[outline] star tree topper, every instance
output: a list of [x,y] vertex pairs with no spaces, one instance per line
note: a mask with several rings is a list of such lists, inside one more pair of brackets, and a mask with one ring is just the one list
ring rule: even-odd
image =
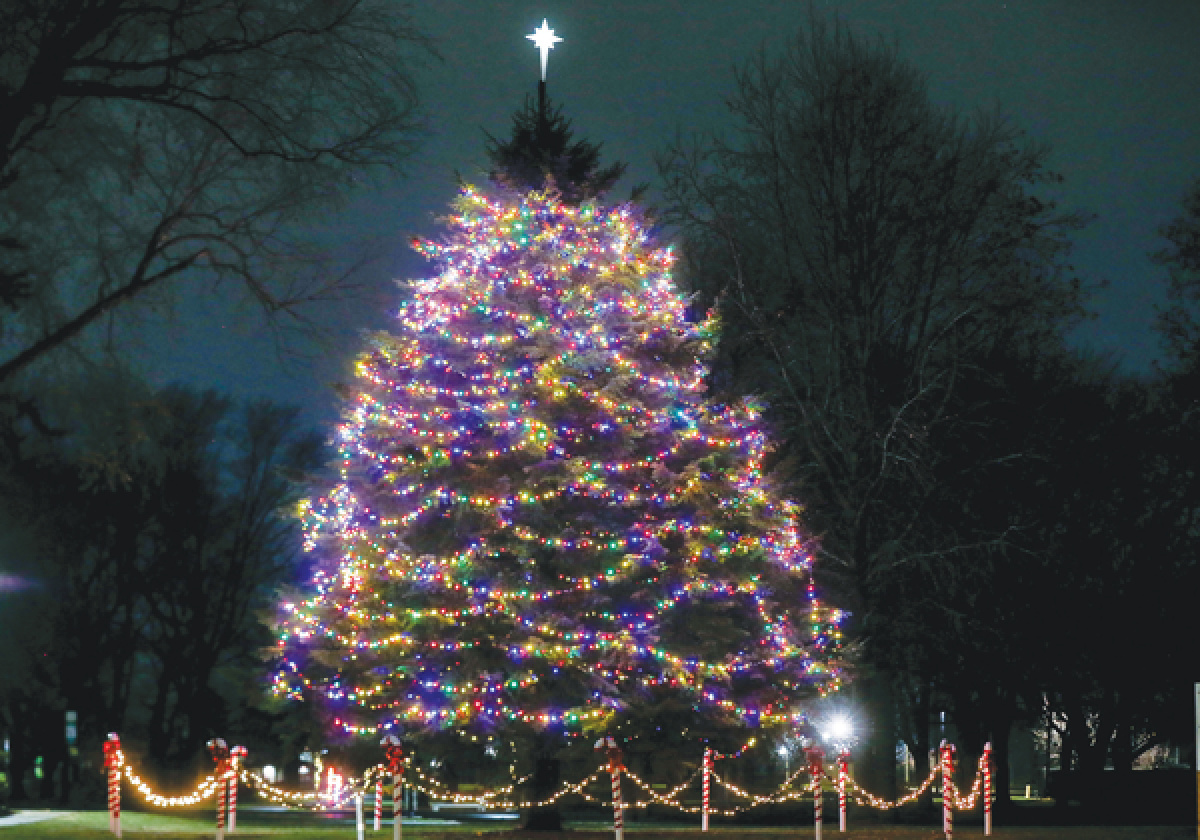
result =
[[548,51],[553,48],[554,44],[564,40],[560,37],[556,36],[553,29],[548,28],[548,21],[544,18],[543,22],[539,28],[535,29],[534,33],[526,36],[527,39],[532,40],[540,51],[541,65],[541,80],[545,83],[548,59]]

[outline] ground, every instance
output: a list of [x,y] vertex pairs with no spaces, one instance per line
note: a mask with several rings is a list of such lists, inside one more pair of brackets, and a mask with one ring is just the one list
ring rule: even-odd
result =
[[[993,835],[1000,840],[1182,840],[1196,837],[1195,827],[997,827]],[[235,838],[276,840],[349,840],[355,835],[354,821],[335,821],[304,813],[262,821],[253,815],[240,816]],[[613,836],[611,829],[597,824],[580,824],[563,833],[527,833],[500,827],[491,830],[476,823],[457,826],[405,824],[404,836],[424,840],[464,840],[468,837],[487,837],[493,840],[607,840]],[[6,825],[0,820],[0,840],[108,840],[107,812],[71,812],[35,823]],[[141,813],[122,814],[123,837],[129,840],[182,840],[214,836],[214,820],[197,816],[169,816]],[[840,835],[835,826],[827,825],[824,831],[825,840],[941,840],[944,836],[937,827],[861,827]],[[724,838],[749,837],[753,840],[794,840],[813,836],[812,826],[788,829],[774,828],[716,827],[711,833]],[[627,838],[644,836],[656,840],[699,840],[701,833],[697,829],[683,830],[676,826],[638,824],[626,828]],[[366,840],[391,840],[391,826],[376,834],[367,821]],[[955,831],[960,838],[983,836],[979,825],[967,825]]]

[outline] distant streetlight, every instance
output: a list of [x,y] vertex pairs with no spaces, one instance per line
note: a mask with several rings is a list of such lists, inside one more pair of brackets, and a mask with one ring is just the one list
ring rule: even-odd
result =
[[781,744],[777,750],[778,754],[785,760],[785,779],[790,777],[790,751],[786,745]]

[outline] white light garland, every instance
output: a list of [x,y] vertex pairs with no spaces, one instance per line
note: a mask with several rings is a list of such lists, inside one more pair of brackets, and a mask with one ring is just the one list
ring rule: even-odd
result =
[[[509,797],[532,776],[515,779],[510,785],[478,794],[461,794],[449,791],[443,783],[428,776],[408,758],[405,763],[419,778],[412,786],[435,801],[459,804],[473,804],[486,809],[522,809],[546,807],[569,795],[576,795],[593,804],[612,808],[613,803],[588,793],[587,788],[609,774],[607,764],[577,783],[566,783],[552,795],[540,801],[517,801]],[[380,765],[368,769],[361,778],[345,777],[341,789],[334,794],[287,791],[268,782],[258,773],[242,768],[238,774],[241,781],[272,804],[318,810],[336,810],[355,797],[365,795],[384,769]],[[807,774],[807,768],[802,767],[788,776],[776,790],[765,795],[751,793],[710,770],[710,779],[749,803],[725,810],[709,810],[712,815],[733,816],[755,807],[801,800],[813,794],[821,782],[820,778],[811,779],[801,788],[792,788],[799,776]],[[214,776],[206,776],[191,793],[169,796],[158,793],[135,772],[120,749],[116,753],[116,767],[147,804],[161,808],[192,807],[212,797],[219,786]],[[701,771],[697,771],[665,794],[660,794],[636,774],[626,769],[621,772],[650,798],[622,804],[622,809],[647,808],[653,805],[673,808],[688,814],[701,813],[701,807],[684,805],[678,796],[695,782]],[[940,761],[916,789],[893,801],[869,793],[847,775],[841,778],[856,804],[883,810],[890,810],[913,802],[928,790],[942,770]],[[964,797],[951,787],[949,801],[953,810],[973,810],[979,802],[985,775],[989,770],[986,755],[980,757],[976,776],[968,794]],[[840,782],[826,769],[823,775],[836,787]]]

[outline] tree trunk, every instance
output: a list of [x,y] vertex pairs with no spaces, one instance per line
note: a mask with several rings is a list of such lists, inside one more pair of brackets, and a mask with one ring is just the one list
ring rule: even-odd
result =
[[892,673],[882,668],[878,668],[863,679],[868,726],[867,735],[862,746],[858,765],[863,785],[873,794],[889,799],[896,799],[896,769],[895,752],[897,740],[895,726],[896,711]]
[[165,766],[169,744],[169,734],[164,731],[165,727],[172,680],[169,675],[168,668],[164,667],[158,677],[155,699],[152,708],[149,726],[149,738],[148,751],[150,759],[160,767]]
[[1128,700],[1118,692],[1115,702],[1115,719],[1114,734],[1112,746],[1112,756],[1114,772],[1121,776],[1132,773],[1133,767],[1133,741],[1132,720]]
[[[531,801],[538,802],[545,800],[556,792],[560,784],[561,764],[558,755],[560,745],[558,736],[548,732],[538,732],[534,738],[534,770],[531,782]],[[547,806],[531,808],[525,820],[525,829],[532,831],[563,831],[562,816],[557,803]]]
[[968,688],[954,693],[954,715],[955,735],[951,742],[956,748],[955,760],[956,764],[955,782],[961,790],[968,790],[973,782],[978,769],[978,763],[983,744],[981,704],[983,699],[980,693]]
[[913,755],[914,766],[912,783],[916,786],[927,777],[931,769],[929,760],[931,700],[932,689],[930,680],[923,675],[920,679],[913,715],[914,749]]
[[1012,809],[1011,788],[1011,774],[1009,740],[1015,716],[1010,702],[1000,699],[994,707],[985,728],[992,745],[993,771],[992,775],[995,798],[995,808],[1002,811]]
[[10,783],[10,800],[15,802],[28,800],[29,796],[24,784],[25,775],[32,764],[32,751],[28,736],[29,719],[23,712],[28,711],[20,701],[10,701],[11,718],[12,724],[8,774]]

